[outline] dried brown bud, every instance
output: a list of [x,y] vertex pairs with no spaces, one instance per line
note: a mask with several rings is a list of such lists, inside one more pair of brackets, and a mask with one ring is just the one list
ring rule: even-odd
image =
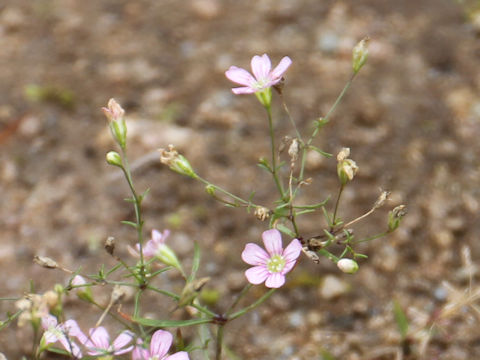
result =
[[59,267],[58,263],[52,259],[48,257],[40,256],[36,255],[33,260],[35,263],[45,268],[54,269]]
[[389,191],[382,191],[381,195],[378,198],[375,203],[373,207],[375,209],[377,209],[383,206],[388,199],[389,196],[391,192]]
[[170,144],[167,149],[159,149],[160,153],[160,161],[164,164],[170,167],[170,169],[179,173],[186,176],[193,178],[197,178],[197,175],[186,158],[182,155],[177,152],[174,146]]
[[318,264],[320,263],[320,259],[316,252],[311,250],[307,247],[303,247],[302,249],[304,254],[316,264]]
[[257,206],[255,210],[254,214],[259,220],[263,221],[269,218],[270,216],[270,211],[268,208],[261,206]]
[[115,248],[115,238],[110,236],[110,238],[109,236],[105,242],[104,247],[107,253],[113,256]]
[[342,148],[340,152],[338,153],[337,157],[337,161],[340,162],[346,159],[350,154],[350,148],[344,148],[346,147]]
[[294,138],[291,143],[289,148],[288,153],[290,157],[292,162],[294,162],[297,160],[300,148],[300,146],[299,142],[297,138]]

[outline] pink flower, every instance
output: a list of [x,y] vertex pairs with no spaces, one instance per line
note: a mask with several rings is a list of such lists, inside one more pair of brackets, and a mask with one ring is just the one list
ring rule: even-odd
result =
[[262,237],[266,251],[257,245],[252,243],[247,243],[241,257],[246,263],[254,266],[246,271],[245,274],[249,282],[256,285],[265,282],[265,285],[270,288],[280,288],[285,282],[285,274],[292,270],[301,251],[302,245],[298,239],[293,239],[289,245],[283,250],[281,234],[276,228],[263,232]]
[[78,324],[73,320],[68,320],[62,324],[58,324],[57,318],[49,314],[42,318],[42,326],[45,331],[43,336],[43,340],[46,345],[59,341],[67,351],[71,354],[76,358],[81,358],[82,354],[80,349],[78,345],[72,340],[72,337],[75,337],[80,331]]
[[157,330],[152,336],[149,349],[146,349],[142,346],[144,342],[140,339],[137,340],[137,344],[135,348],[132,353],[132,360],[190,360],[187,352],[182,351],[166,357],[166,355],[172,343],[173,337],[169,332],[162,330]]
[[[170,233],[170,231],[165,229],[163,233],[155,229],[152,232],[152,238],[148,241],[147,241],[143,247],[143,254],[145,258],[151,258],[157,256],[161,249],[166,246],[166,240]],[[135,246],[135,249],[129,248],[130,253],[138,258],[140,256],[139,251],[140,253],[140,244],[137,243]]]
[[129,352],[133,349],[133,345],[127,346],[132,341],[134,334],[129,331],[122,331],[112,343],[107,331],[103,326],[89,329],[89,336],[87,337],[84,333],[80,332],[76,335],[79,340],[87,349],[88,354],[93,356],[104,355],[120,355]]
[[243,87],[233,88],[232,91],[235,94],[250,94],[263,90],[279,83],[283,75],[291,64],[292,62],[288,56],[283,57],[278,65],[271,71],[271,62],[267,54],[261,56],[255,55],[251,61],[251,68],[254,76],[244,69],[232,66],[224,73],[229,80],[244,86]]
[[[166,244],[166,240],[170,233],[170,231],[165,229],[163,233],[155,229],[153,230],[152,231],[152,238],[145,245],[143,250],[144,256],[149,257],[153,257],[157,255]],[[137,250],[139,250],[139,246],[137,243]]]

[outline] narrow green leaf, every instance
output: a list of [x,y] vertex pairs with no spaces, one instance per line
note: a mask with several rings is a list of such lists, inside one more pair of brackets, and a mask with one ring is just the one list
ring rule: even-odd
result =
[[127,221],[123,220],[125,221],[121,221],[121,223],[127,225],[131,226],[136,229],[137,229],[137,223],[131,221]]
[[212,318],[201,318],[186,320],[160,320],[144,318],[134,318],[131,320],[142,325],[147,326],[162,328],[173,327],[182,327],[201,324],[204,324],[212,322]]
[[198,243],[196,240],[194,243],[194,255],[193,260],[191,273],[188,279],[188,282],[190,282],[194,280],[196,276],[196,274],[199,268],[201,255],[200,246],[199,248]]
[[286,226],[283,224],[277,224],[276,228],[283,233],[293,238],[297,237],[296,236],[295,233]]
[[407,335],[409,326],[407,317],[402,308],[397,300],[393,300],[393,308],[395,320],[397,324],[399,331],[401,335],[402,339],[405,339]]
[[311,149],[324,156],[324,157],[331,158],[333,155],[330,153],[328,153],[322,150],[315,146],[311,145],[309,145],[309,149]]

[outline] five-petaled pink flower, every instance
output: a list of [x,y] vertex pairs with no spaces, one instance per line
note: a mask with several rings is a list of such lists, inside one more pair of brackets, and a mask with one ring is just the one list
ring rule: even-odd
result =
[[231,89],[234,94],[249,94],[258,92],[271,87],[281,81],[283,75],[291,64],[292,62],[288,56],[283,57],[278,65],[271,71],[271,62],[267,54],[261,56],[255,55],[251,61],[251,68],[254,76],[244,69],[232,66],[224,73],[229,80],[244,86]]
[[281,234],[276,228],[263,232],[262,237],[266,251],[257,245],[249,242],[242,253],[242,259],[247,263],[254,266],[246,271],[245,274],[249,282],[256,285],[265,282],[265,285],[270,288],[280,288],[285,282],[285,274],[292,270],[302,249],[302,245],[298,239],[293,239],[287,247],[283,249]]
[[132,332],[125,330],[112,342],[110,341],[110,337],[107,331],[104,327],[100,326],[95,328],[90,328],[88,337],[80,331],[76,336],[79,340],[87,349],[88,354],[93,356],[106,355],[120,355],[129,352],[133,349],[133,345],[129,345],[133,339],[134,335]]
[[189,360],[188,352],[181,351],[169,356],[167,356],[168,351],[172,343],[173,337],[169,332],[162,330],[157,330],[152,336],[149,349],[143,348],[143,341],[140,339],[137,340],[137,344],[135,348],[132,353],[132,360]]
[[80,349],[78,345],[73,341],[73,337],[77,336],[81,331],[76,321],[74,320],[68,320],[64,323],[58,324],[57,318],[49,314],[42,318],[42,326],[45,331],[43,336],[43,340],[47,346],[52,343],[59,341],[67,351],[71,354],[76,358],[81,358],[82,354]]

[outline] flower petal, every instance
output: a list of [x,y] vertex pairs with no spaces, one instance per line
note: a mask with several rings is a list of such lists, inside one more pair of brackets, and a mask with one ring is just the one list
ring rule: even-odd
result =
[[41,322],[42,328],[45,330],[47,330],[52,327],[56,327],[58,322],[57,319],[57,318],[50,314],[46,315],[47,316],[42,317]]
[[166,357],[165,360],[189,360],[189,356],[187,352],[182,351],[171,355],[171,356]]
[[253,93],[257,91],[258,90],[251,87],[238,87],[236,88],[232,88],[232,92],[235,94],[249,94]]
[[173,336],[169,332],[162,330],[157,330],[153,335],[151,340],[150,347],[150,356],[152,357],[157,356],[160,360],[167,354],[173,340]]
[[255,80],[251,74],[247,71],[245,69],[239,68],[235,66],[231,66],[225,73],[226,77],[230,80],[241,85],[247,86],[251,86],[255,81]]
[[91,348],[92,352],[95,352],[95,354],[99,354],[97,353],[99,352],[94,350],[108,350],[110,345],[110,339],[109,335],[107,331],[104,327],[100,326],[100,327],[90,329],[90,340],[86,341],[90,344],[86,345]]
[[279,81],[290,65],[291,65],[292,61],[288,56],[284,56],[281,60],[279,64],[274,68],[270,74],[270,78],[273,80],[277,80]]
[[149,351],[141,346],[142,342],[139,338],[137,341],[137,345],[132,352],[132,360],[146,360],[150,358],[150,354]]
[[270,257],[261,247],[253,243],[248,243],[243,251],[241,256],[243,261],[250,265],[265,265],[268,260]]
[[281,233],[276,229],[269,229],[271,230],[264,231],[262,235],[262,238],[266,249],[270,256],[277,255],[281,255],[283,250],[282,243]]
[[302,249],[302,245],[298,239],[293,239],[290,243],[285,249],[282,254],[286,262],[296,261],[296,260],[300,255]]
[[117,336],[113,343],[113,348],[115,352],[116,355],[120,354],[119,350],[121,350],[130,343],[133,339],[134,335],[132,332],[128,331],[123,331],[122,333]]
[[270,274],[271,273],[267,270],[266,266],[255,266],[245,271],[245,277],[246,275],[248,281],[253,284],[256,285],[263,283],[267,278]]
[[285,281],[285,276],[280,273],[271,273],[267,278],[265,284],[268,288],[278,288],[284,285]]
[[161,232],[155,229],[152,230],[151,240],[156,243],[163,243],[164,241],[163,237]]
[[254,75],[257,80],[257,81],[269,79],[269,76],[271,68],[271,62],[267,54],[265,54],[261,56],[254,56],[251,61],[251,66],[253,75]]
[[82,358],[82,353],[78,345],[70,338],[66,336],[62,336],[58,339],[65,349],[66,350],[77,358],[79,359]]

